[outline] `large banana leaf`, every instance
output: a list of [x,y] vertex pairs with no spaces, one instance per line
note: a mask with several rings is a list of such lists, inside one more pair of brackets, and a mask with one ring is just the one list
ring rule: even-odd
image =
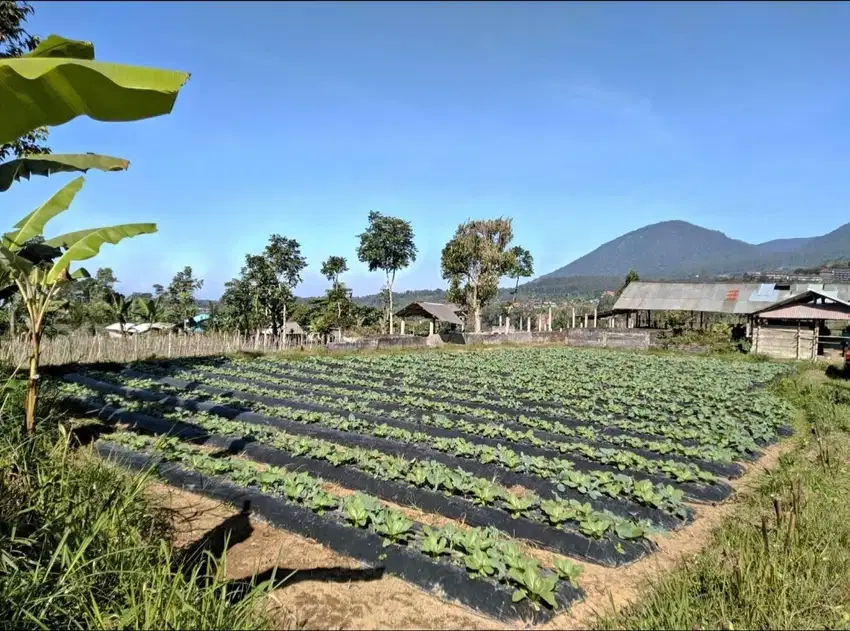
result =
[[34,266],[31,262],[25,259],[5,246],[0,245],[0,266],[4,271],[15,272],[22,274],[29,274],[32,270]]
[[86,231],[81,231],[75,234],[82,235],[75,240],[67,242],[67,249],[63,254],[53,265],[46,278],[47,283],[51,283],[61,278],[72,262],[88,259],[96,255],[104,243],[116,244],[124,238],[130,238],[142,234],[148,234],[156,232],[156,225],[151,223],[141,223],[139,224],[125,224]]
[[48,176],[54,173],[65,172],[85,172],[91,169],[103,171],[113,171],[126,170],[129,166],[129,162],[124,159],[90,153],[84,154],[35,154],[19,158],[0,164],[0,192],[4,192],[9,189],[14,181],[18,181],[23,178],[28,180],[32,175]]
[[[28,132],[43,126],[58,126],[84,114],[98,121],[133,121],[168,114],[172,109],[178,93],[189,77],[189,73],[100,62],[89,59],[43,56],[30,57],[0,59],[0,143],[11,142]],[[73,52],[73,46],[66,39],[63,45],[65,52]],[[82,50],[88,44],[77,43]]]
[[91,229],[85,229],[63,234],[49,239],[44,242],[44,245],[58,248],[59,247],[68,248],[71,244],[75,243],[87,235],[100,229],[98,228]]
[[32,212],[14,226],[17,230],[8,233],[3,236],[3,245],[14,250],[23,247],[28,240],[43,233],[44,228],[48,221],[60,213],[68,209],[74,198],[81,188],[84,182],[84,177],[78,177],[67,184],[41,206]]
[[50,57],[71,58],[89,60],[94,60],[94,46],[91,42],[85,41],[67,39],[61,36],[51,34],[39,43],[37,47],[23,56],[32,58],[41,57]]

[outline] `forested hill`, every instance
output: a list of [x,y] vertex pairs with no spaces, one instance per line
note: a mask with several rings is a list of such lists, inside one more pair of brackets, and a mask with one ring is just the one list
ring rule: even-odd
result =
[[752,244],[731,238],[719,231],[706,229],[684,221],[664,221],[635,230],[610,241],[563,267],[544,275],[537,280],[583,276],[612,276],[621,278],[632,269],[637,270],[641,277],[660,279],[688,278],[697,275],[708,275],[818,266],[829,260],[850,259],[850,222],[823,236],[774,240],[760,244]]

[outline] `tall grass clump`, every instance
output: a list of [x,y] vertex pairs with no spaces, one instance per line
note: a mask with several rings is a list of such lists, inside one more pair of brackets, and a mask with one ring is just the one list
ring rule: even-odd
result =
[[774,391],[796,407],[796,433],[786,451],[779,457],[776,467],[760,476],[754,486],[742,491],[742,501],[734,516],[722,525],[700,554],[686,560],[675,570],[652,581],[634,605],[621,611],[609,610],[597,619],[597,628],[660,629],[747,629],[850,628],[850,437],[850,380],[826,379],[823,367],[805,369],[775,384]]
[[0,413],[0,620],[10,628],[220,629],[225,628],[263,628],[266,623],[259,600],[266,591],[262,588],[236,593],[225,578],[225,560],[211,557],[187,563],[172,546],[172,521],[167,511],[153,504],[147,491],[148,476],[126,473],[95,458],[88,449],[77,449],[67,421],[48,413],[46,419],[43,410],[36,435],[26,436],[23,427],[21,384],[6,381]]

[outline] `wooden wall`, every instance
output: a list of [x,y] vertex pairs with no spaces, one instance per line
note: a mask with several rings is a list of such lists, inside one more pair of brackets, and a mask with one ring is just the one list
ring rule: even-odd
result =
[[755,326],[753,332],[753,341],[751,352],[784,359],[816,360],[818,350],[817,331],[810,326],[802,325],[767,325],[760,323]]

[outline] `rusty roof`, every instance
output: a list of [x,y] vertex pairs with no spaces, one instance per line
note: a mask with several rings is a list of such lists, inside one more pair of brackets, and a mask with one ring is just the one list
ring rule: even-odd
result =
[[758,318],[767,319],[806,320],[850,320],[850,309],[839,304],[834,303],[830,304],[794,304],[782,306],[758,314]]
[[614,305],[613,310],[619,312],[645,310],[675,310],[709,312],[748,315],[810,290],[820,292],[826,297],[846,302],[850,301],[850,284],[827,284],[805,283],[786,284],[778,283],[689,283],[636,281],[629,284]]
[[463,324],[457,313],[460,309],[457,305],[449,304],[426,302],[413,302],[398,311],[394,314],[399,317],[415,317],[434,318],[438,320],[452,324],[461,325]]

